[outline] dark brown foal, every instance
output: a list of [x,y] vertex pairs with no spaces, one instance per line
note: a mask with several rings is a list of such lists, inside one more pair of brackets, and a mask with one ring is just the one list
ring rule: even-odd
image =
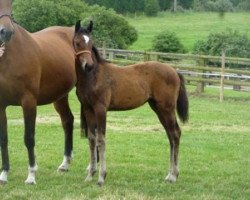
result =
[[75,29],[75,34],[73,42],[76,53],[77,95],[84,108],[84,114],[86,118],[88,127],[88,136],[91,155],[90,166],[86,180],[91,181],[96,169],[96,147],[99,147],[100,167],[98,184],[103,185],[106,175],[105,147],[106,115],[108,110],[126,110],[136,108],[148,102],[154,112],[156,113],[166,132],[170,143],[170,170],[165,180],[171,182],[175,182],[179,173],[178,166],[178,156],[181,131],[177,122],[175,110],[177,112],[182,122],[188,121],[188,100],[183,77],[174,69],[168,65],[157,62],[147,62],[124,67],[118,67],[102,59],[97,50],[93,45],[90,35],[93,25],[91,21],[87,28],[82,28],[78,20]]

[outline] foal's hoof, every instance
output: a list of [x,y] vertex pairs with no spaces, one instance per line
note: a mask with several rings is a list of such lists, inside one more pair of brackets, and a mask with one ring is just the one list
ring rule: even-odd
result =
[[57,171],[60,172],[68,172],[68,168],[60,166],[61,167],[58,167]]
[[177,178],[176,176],[170,173],[169,173],[167,177],[165,178],[165,182],[173,183],[176,182]]
[[97,186],[102,187],[104,185],[104,181],[98,181],[97,184]]

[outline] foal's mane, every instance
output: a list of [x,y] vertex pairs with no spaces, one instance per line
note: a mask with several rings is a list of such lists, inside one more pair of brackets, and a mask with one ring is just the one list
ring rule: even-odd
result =
[[93,52],[98,63],[102,63],[101,64],[109,62],[110,61],[108,61],[101,56],[97,48],[93,45],[92,48],[92,52]]

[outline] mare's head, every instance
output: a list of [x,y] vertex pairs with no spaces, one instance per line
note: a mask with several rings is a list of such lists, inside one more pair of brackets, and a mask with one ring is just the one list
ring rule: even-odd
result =
[[3,43],[8,42],[11,38],[12,34],[13,36],[14,30],[13,21],[11,15],[12,1],[10,0],[0,0],[0,44]]
[[92,20],[87,27],[81,27],[81,21],[77,21],[76,25],[75,26],[75,33],[73,41],[74,49],[75,49],[76,59],[80,62],[84,71],[85,69],[89,71],[94,67],[94,63],[93,59],[92,54],[93,43],[90,37],[90,33],[92,32],[93,24]]

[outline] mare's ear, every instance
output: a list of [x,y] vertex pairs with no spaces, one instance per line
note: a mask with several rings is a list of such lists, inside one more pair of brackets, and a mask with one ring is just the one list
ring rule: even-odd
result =
[[91,20],[87,28],[88,32],[91,33],[93,28],[93,21]]
[[80,30],[81,26],[81,20],[79,20],[76,22],[75,29],[75,33],[76,33]]

